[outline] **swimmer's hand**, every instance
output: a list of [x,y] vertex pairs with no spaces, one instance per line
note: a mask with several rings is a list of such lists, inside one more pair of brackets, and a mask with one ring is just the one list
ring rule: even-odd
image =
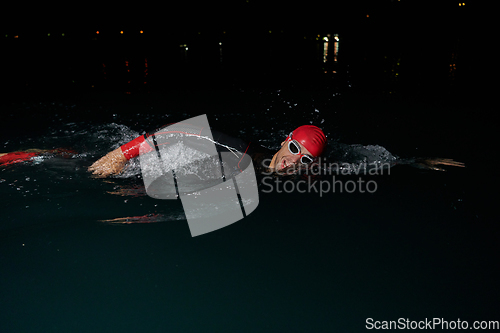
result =
[[87,170],[95,175],[102,177],[119,174],[123,169],[127,161],[127,160],[123,154],[121,148],[117,148],[104,156],[92,164]]
[[455,161],[453,159],[439,158],[434,158],[432,159],[424,159],[416,161],[417,168],[418,167],[424,169],[428,169],[440,171],[444,171],[446,170],[437,165],[441,165],[457,167],[465,167],[465,164],[461,162]]

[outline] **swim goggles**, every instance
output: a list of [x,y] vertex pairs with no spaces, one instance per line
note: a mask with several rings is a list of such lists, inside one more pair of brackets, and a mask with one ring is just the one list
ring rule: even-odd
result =
[[301,154],[301,149],[298,142],[297,141],[292,139],[292,136],[293,132],[290,132],[290,133],[287,140],[288,140],[288,150],[294,155],[299,155],[301,164],[307,164],[312,163],[314,160],[313,156]]

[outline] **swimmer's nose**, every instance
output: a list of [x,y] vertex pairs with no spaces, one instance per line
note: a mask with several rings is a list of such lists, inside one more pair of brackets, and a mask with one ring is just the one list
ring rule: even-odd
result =
[[299,155],[292,155],[290,160],[295,164],[296,162],[297,164],[300,158]]

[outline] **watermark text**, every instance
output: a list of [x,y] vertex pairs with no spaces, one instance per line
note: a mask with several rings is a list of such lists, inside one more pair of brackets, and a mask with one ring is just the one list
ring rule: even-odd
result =
[[459,319],[455,320],[446,320],[442,318],[434,318],[430,319],[426,318],[423,320],[411,320],[407,318],[400,318],[397,320],[384,320],[380,321],[372,318],[366,318],[365,328],[371,330],[373,329],[378,330],[396,330],[394,329],[403,330],[407,329],[418,330],[432,330],[436,329],[443,330],[450,330],[473,329],[477,330],[496,329],[500,329],[500,321],[474,321],[470,325],[468,321]]

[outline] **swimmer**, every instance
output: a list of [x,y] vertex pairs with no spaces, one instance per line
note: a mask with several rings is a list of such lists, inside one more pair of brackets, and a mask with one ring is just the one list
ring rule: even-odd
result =
[[[304,125],[297,128],[290,133],[281,144],[281,148],[276,152],[272,152],[262,147],[250,151],[249,154],[252,158],[257,169],[265,169],[266,172],[272,172],[278,175],[293,174],[299,170],[310,166],[319,158],[326,148],[327,140],[325,135],[319,127],[311,125]],[[112,151],[91,165],[88,170],[97,176],[104,177],[119,174],[124,168],[128,160],[139,156],[139,147],[150,135],[145,134]],[[464,167],[463,163],[448,159],[437,158],[431,159],[415,159],[412,165],[419,168],[444,171],[440,166]],[[233,141],[238,139],[232,139],[226,136],[222,136],[226,139],[227,144],[234,147]],[[239,151],[246,151],[244,144]],[[269,161],[266,167],[266,161]]]
[[[292,131],[281,144],[280,149],[276,152],[272,152],[262,147],[256,147],[250,155],[254,160],[258,169],[267,160],[266,172],[270,171],[280,175],[294,173],[301,168],[309,166],[320,157],[326,147],[327,141],[326,137],[321,129],[312,125],[303,125]],[[138,157],[141,144],[148,138],[150,134],[145,134],[110,152],[92,164],[88,169],[92,174],[101,177],[106,177],[121,174],[128,160]],[[7,153],[0,153],[0,166],[5,166],[31,160],[34,157],[46,154],[59,154],[63,156],[69,156],[76,152],[65,149],[55,149],[49,150],[31,149],[29,150]],[[436,158],[434,159],[417,159],[412,165],[419,168],[444,171],[441,166],[465,167],[463,163],[448,159]],[[221,135],[227,141],[238,141],[227,136]]]

